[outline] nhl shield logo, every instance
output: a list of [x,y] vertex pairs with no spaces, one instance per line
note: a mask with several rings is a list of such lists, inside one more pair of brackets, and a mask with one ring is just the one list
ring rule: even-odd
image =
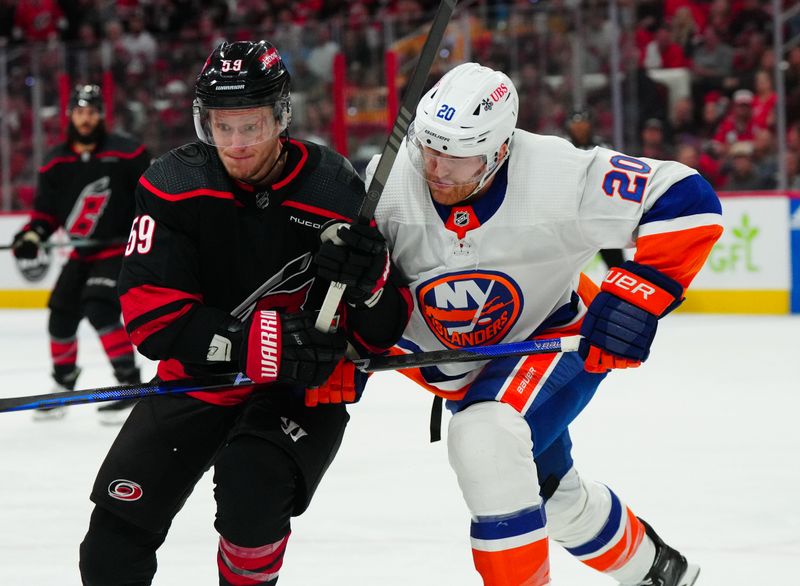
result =
[[454,349],[472,346],[496,344],[505,337],[519,318],[523,304],[521,290],[514,280],[502,273],[491,271],[466,271],[439,276],[424,283],[417,290],[418,304],[428,327],[447,348]]
[[459,227],[463,227],[468,225],[470,221],[470,215],[468,211],[457,211],[454,215],[453,221],[455,225]]

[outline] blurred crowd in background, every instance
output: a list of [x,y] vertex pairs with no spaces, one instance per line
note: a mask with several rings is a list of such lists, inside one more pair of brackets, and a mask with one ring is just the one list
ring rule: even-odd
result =
[[[463,60],[473,60],[508,73],[517,83],[521,104],[519,127],[533,132],[554,134],[622,149],[633,155],[677,160],[697,169],[720,191],[772,190],[777,184],[775,59],[785,60],[788,188],[800,190],[800,15],[796,0],[784,0],[786,53],[777,57],[773,49],[773,0],[619,0],[621,31],[618,46],[622,56],[625,144],[614,144],[610,57],[614,36],[607,0],[462,1],[432,72],[432,79]],[[318,0],[0,0],[0,51],[5,52],[7,107],[1,114],[9,128],[11,185],[15,210],[29,207],[34,193],[36,170],[43,152],[64,138],[56,79],[65,73],[72,84],[114,80],[112,128],[141,138],[155,155],[194,139],[191,106],[194,80],[210,50],[222,40],[267,39],[277,45],[293,76],[294,135],[331,144],[333,59],[340,52],[346,59],[348,154],[358,168],[384,145],[387,124],[384,55],[389,50],[400,56],[399,87],[420,45],[439,0],[369,0],[362,2]],[[39,101],[30,99],[36,86]]]

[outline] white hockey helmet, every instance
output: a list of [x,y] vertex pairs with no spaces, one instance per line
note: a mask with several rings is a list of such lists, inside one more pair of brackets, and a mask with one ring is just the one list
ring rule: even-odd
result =
[[437,84],[423,96],[417,107],[415,119],[409,128],[407,139],[407,150],[415,168],[425,174],[424,157],[441,155],[447,159],[461,158],[484,164],[471,166],[478,169],[472,177],[461,178],[462,184],[477,182],[478,185],[472,193],[477,192],[500,167],[508,155],[500,157],[501,145],[511,142],[516,125],[519,107],[517,91],[511,79],[503,73],[474,63],[465,63],[456,67],[443,76]]

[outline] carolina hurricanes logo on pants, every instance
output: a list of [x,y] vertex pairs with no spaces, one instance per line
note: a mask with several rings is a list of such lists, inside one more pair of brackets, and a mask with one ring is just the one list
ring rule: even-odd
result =
[[128,480],[122,479],[118,479],[111,482],[108,488],[108,493],[112,498],[123,501],[135,501],[140,499],[143,494],[143,489],[138,483]]

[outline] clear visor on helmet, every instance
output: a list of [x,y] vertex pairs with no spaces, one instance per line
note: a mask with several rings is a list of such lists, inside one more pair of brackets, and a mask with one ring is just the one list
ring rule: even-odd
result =
[[480,155],[461,157],[450,155],[426,145],[415,131],[413,122],[409,128],[407,136],[407,152],[413,169],[429,183],[443,188],[468,185],[478,183],[487,171],[487,159],[485,155]]
[[269,105],[237,109],[226,109],[208,108],[195,102],[193,111],[196,134],[201,141],[212,146],[223,147],[244,147],[253,146],[277,138],[285,128],[285,125],[275,119],[275,106]]

